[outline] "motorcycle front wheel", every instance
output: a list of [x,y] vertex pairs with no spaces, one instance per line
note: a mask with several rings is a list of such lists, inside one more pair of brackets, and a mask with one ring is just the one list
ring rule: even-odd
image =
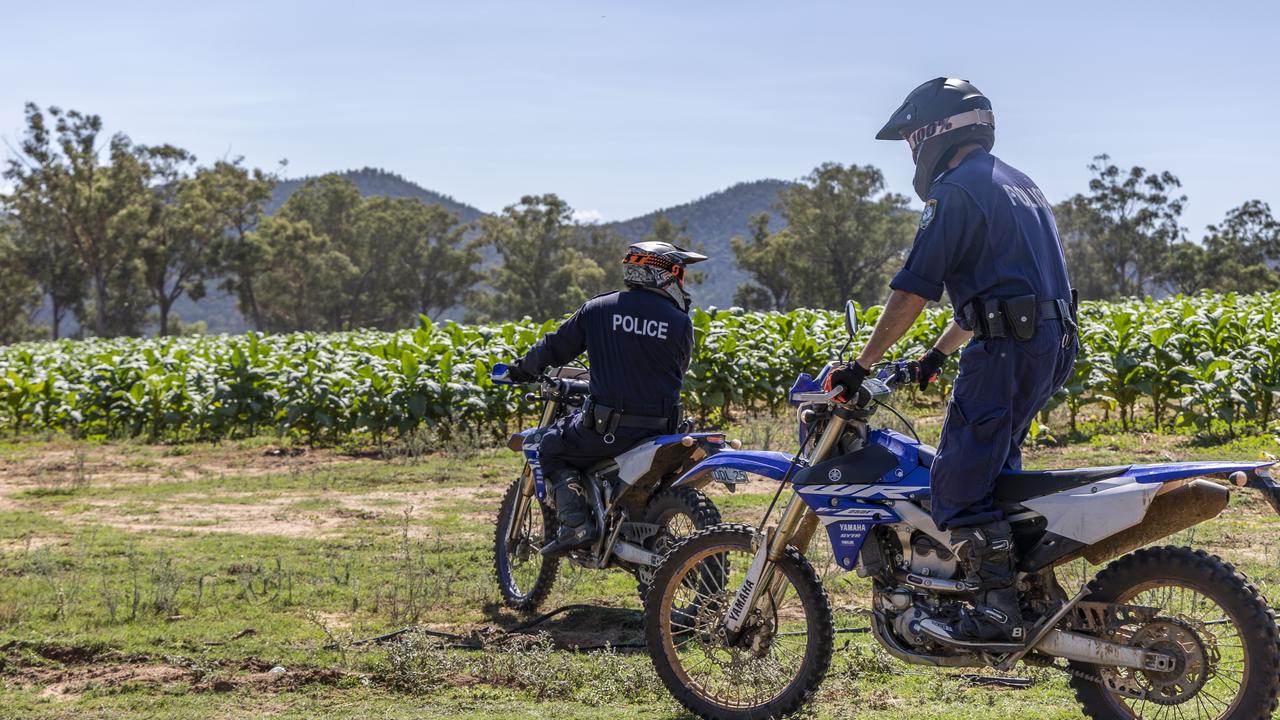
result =
[[719,720],[757,720],[780,717],[795,711],[811,698],[829,669],[835,638],[827,595],[811,565],[792,547],[776,565],[773,591],[763,590],[741,631],[730,637],[721,625],[727,608],[738,590],[754,556],[754,529],[741,525],[721,525],[695,533],[674,547],[657,572],[645,601],[645,640],[656,671],[672,695],[688,710],[704,718]]
[[[509,487],[502,501],[495,530],[494,547],[495,574],[504,603],[509,607],[522,611],[536,610],[550,592],[558,571],[559,558],[545,559],[538,551],[558,532],[558,525],[553,512],[534,495],[521,504],[523,486],[527,479],[523,476],[516,479]],[[520,504],[524,505],[519,517],[515,517]]]

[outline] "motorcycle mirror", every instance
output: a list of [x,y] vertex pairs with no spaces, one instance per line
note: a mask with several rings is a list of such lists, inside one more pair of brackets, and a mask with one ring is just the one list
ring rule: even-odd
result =
[[858,322],[856,306],[852,300],[847,300],[844,311],[845,327],[848,334],[851,339],[856,336],[858,329]]

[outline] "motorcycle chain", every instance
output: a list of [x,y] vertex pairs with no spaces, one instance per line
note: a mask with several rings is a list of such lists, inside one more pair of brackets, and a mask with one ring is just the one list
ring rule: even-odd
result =
[[1068,665],[1051,664],[1049,667],[1059,670],[1080,679],[1097,684],[1108,692],[1116,694],[1136,700],[1142,700],[1146,699],[1146,693],[1140,693],[1128,692],[1124,690],[1110,688],[1100,676],[1075,669]]

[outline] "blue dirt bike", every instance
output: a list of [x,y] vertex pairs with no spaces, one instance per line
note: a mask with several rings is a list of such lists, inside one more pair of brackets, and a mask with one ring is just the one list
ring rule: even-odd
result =
[[[1141,547],[1220,514],[1233,487],[1256,488],[1280,513],[1280,490],[1269,463],[1212,462],[1133,465],[1072,470],[1007,472],[997,479],[996,500],[1014,527],[1021,607],[1030,626],[1022,643],[959,646],[941,643],[919,629],[922,618],[953,612],[973,599],[975,588],[965,583],[947,533],[936,528],[928,511],[933,448],[897,432],[871,427],[875,413],[898,385],[912,380],[907,365],[891,364],[846,402],[841,387],[822,391],[829,364],[816,379],[802,374],[789,394],[801,420],[801,448],[794,457],[772,452],[726,451],[705,459],[674,484],[675,489],[724,470],[755,473],[795,487],[776,525],[721,525],[693,534],[671,550],[654,578],[645,603],[646,642],[657,672],[678,702],[703,718],[757,720],[794,712],[811,697],[829,669],[835,635],[828,594],[805,554],[818,528],[826,530],[836,565],[871,580],[871,634],[888,653],[904,662],[935,666],[1012,668],[1017,662],[1064,669],[1086,716],[1100,720],[1146,717],[1248,719],[1271,717],[1280,689],[1280,639],[1273,613],[1256,587],[1222,558],[1184,547]],[[1066,592],[1054,570],[1081,556],[1093,564],[1114,560],[1076,593]],[[856,324],[850,307],[845,320],[852,339]]]
[[[728,444],[723,433],[680,433],[655,436],[584,472],[589,503],[594,509],[598,538],[592,546],[569,554],[569,561],[589,569],[621,568],[636,576],[642,597],[662,557],[678,538],[721,523],[718,509],[700,490],[714,480],[733,488],[745,475],[734,472],[711,473],[675,488],[674,481],[701,460],[725,449]],[[543,432],[557,420],[581,409],[589,391],[589,373],[584,368],[556,368],[535,382],[527,398],[543,402],[539,426],[511,435],[507,447],[524,455],[526,462],[521,475],[510,484],[501,503],[494,539],[495,576],[506,605],[524,611],[536,609],[551,591],[561,558],[544,558],[538,551],[559,531],[555,514],[548,504],[548,489],[537,457]],[[512,385],[506,364],[493,367],[492,378],[496,384]]]

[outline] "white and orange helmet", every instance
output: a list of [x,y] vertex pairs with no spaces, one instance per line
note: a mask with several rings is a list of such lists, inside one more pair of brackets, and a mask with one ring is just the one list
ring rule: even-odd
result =
[[706,260],[707,256],[680,248],[667,242],[648,241],[631,244],[623,261],[623,278],[626,285],[652,289],[666,294],[686,313],[689,309],[692,297],[684,290],[685,266]]

